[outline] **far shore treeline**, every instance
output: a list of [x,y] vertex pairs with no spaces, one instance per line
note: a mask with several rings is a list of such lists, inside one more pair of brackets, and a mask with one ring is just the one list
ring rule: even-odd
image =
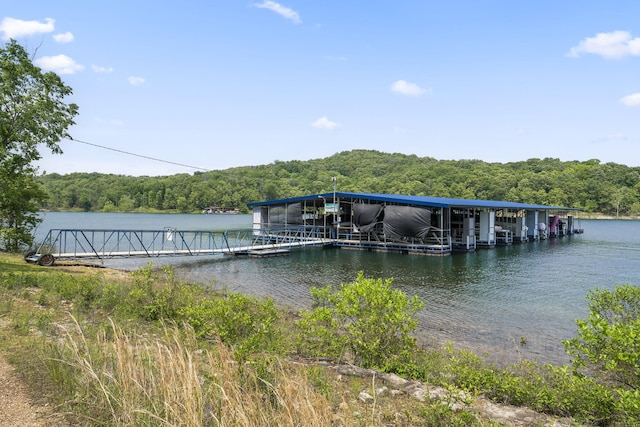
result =
[[507,163],[489,163],[478,160],[438,160],[433,158],[368,150],[353,150],[339,153],[326,158],[303,161],[276,161],[270,164],[166,176],[131,176],[99,173],[43,174],[37,178],[49,195],[42,209],[69,211],[148,212],[162,211],[192,213],[213,206],[238,209],[242,212],[248,212],[246,204],[250,202],[334,191],[332,177],[337,177],[337,191],[383,193],[510,201],[580,208],[587,212],[618,216],[635,216],[640,214],[640,168],[613,163],[602,163],[596,159],[585,161],[561,161],[555,158],[533,159]]

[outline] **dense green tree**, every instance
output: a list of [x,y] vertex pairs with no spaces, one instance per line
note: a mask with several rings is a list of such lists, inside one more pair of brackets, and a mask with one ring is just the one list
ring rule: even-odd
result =
[[589,212],[625,215],[634,214],[640,211],[640,169],[612,163],[602,165],[598,160],[562,162],[554,158],[534,159],[504,164],[488,163],[478,160],[438,160],[428,157],[420,158],[414,155],[391,154],[368,150],[353,150],[335,154],[327,158],[289,162],[277,161],[271,164],[161,177],[135,177],[94,174],[47,175],[39,177],[50,196],[46,206],[55,209],[84,209],[89,196],[90,210],[100,210],[107,199],[116,205],[124,193],[135,200],[134,209],[149,208],[198,212],[210,205],[237,208],[247,213],[247,203],[263,200],[291,197],[315,193],[327,193],[333,190],[332,177],[337,177],[337,190],[348,192],[391,193],[445,197],[505,200],[529,203],[558,205],[581,208]]
[[637,198],[637,195],[634,195],[634,190],[627,187],[620,187],[611,192],[611,204],[615,211],[616,217],[619,217],[621,211],[627,210],[625,209],[631,206]]
[[118,210],[121,211],[126,212],[130,212],[134,210],[136,206],[135,207],[135,202],[132,198],[132,197],[127,194],[123,194],[119,199],[118,204]]
[[24,48],[12,39],[0,51],[0,244],[7,250],[16,251],[32,243],[31,231],[39,221],[34,211],[46,201],[46,194],[35,180],[36,169],[33,163],[41,158],[40,147],[44,146],[54,153],[62,153],[58,143],[62,138],[69,137],[67,130],[72,124],[78,108],[75,104],[66,104],[63,99],[73,93],[53,71],[45,73],[33,64]]

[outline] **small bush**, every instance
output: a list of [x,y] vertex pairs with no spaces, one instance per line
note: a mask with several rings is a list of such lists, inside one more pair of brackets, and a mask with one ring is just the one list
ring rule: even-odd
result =
[[163,320],[179,320],[181,310],[193,302],[202,291],[198,286],[190,284],[177,280],[173,267],[169,266],[162,267],[159,271],[154,269],[152,264],[148,263],[145,267],[141,267],[133,273],[134,280],[128,293],[125,298],[118,307],[121,313],[152,321]]
[[449,388],[454,387],[476,394],[483,394],[494,401],[517,406],[525,406],[540,412],[564,417],[571,416],[583,422],[595,424],[607,424],[612,418],[614,411],[614,397],[610,389],[566,367],[560,367],[528,361],[524,361],[502,370],[489,365],[473,352],[456,349],[450,344],[442,348],[417,351],[412,361],[415,368],[411,373],[417,378],[428,383]]
[[504,403],[528,407],[540,412],[561,416],[570,416],[585,422],[598,424],[608,422],[611,418],[613,410],[613,397],[610,390],[591,379],[576,374],[567,367],[560,367],[528,361],[525,361],[497,373],[492,384],[487,384],[487,396]]
[[417,297],[409,298],[400,290],[391,289],[392,279],[387,280],[366,278],[360,271],[354,283],[340,285],[340,290],[333,292],[331,287],[312,288],[311,295],[316,307],[312,310],[303,310],[298,325],[300,333],[299,348],[317,356],[342,357],[347,350],[357,364],[364,367],[391,370],[398,360],[410,359],[410,354],[415,348],[416,340],[412,334],[417,324],[417,320],[414,316],[423,304]]
[[278,328],[281,315],[272,299],[261,300],[240,294],[231,293],[226,296],[213,299],[204,299],[186,306],[180,310],[181,318],[190,325],[199,339],[210,339],[218,337],[225,343],[234,347],[241,358],[253,352],[280,352],[284,345],[283,341],[282,330]]
[[110,313],[111,313],[117,310],[125,300],[130,291],[129,287],[121,283],[106,282],[103,286],[100,295],[96,301],[96,306]]
[[40,280],[44,275],[33,273],[14,272],[10,273],[4,273],[0,274],[0,287],[5,288],[3,289],[11,290],[29,287],[37,287]]
[[613,291],[597,289],[591,291],[587,298],[590,315],[587,320],[577,320],[578,330],[578,336],[564,342],[567,352],[574,357],[572,361],[577,369],[585,368],[587,374],[593,374],[603,382],[610,382],[617,385],[632,389],[640,388],[640,287],[630,285],[616,286]]
[[97,275],[75,276],[61,273],[59,274],[51,275],[40,283],[40,287],[45,291],[55,293],[59,299],[74,302],[78,308],[88,309],[94,306],[95,302],[101,295],[103,286],[102,279]]

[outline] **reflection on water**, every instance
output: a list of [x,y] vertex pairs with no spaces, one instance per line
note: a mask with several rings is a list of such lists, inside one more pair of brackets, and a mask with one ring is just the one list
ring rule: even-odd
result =
[[[585,295],[593,287],[612,288],[617,284],[629,283],[640,286],[640,278],[636,267],[640,254],[640,221],[583,221],[585,234],[546,241],[517,244],[511,246],[441,257],[365,252],[335,249],[313,249],[295,250],[285,257],[259,259],[230,256],[152,259],[157,264],[175,264],[177,273],[182,277],[211,286],[263,297],[271,297],[280,304],[296,309],[310,306],[310,287],[334,286],[353,281],[360,270],[368,277],[393,278],[393,286],[402,290],[410,296],[416,295],[426,304],[419,314],[419,336],[425,342],[452,342],[457,346],[471,348],[496,361],[511,362],[525,357],[555,364],[567,361],[561,341],[576,335],[575,319],[587,317]],[[134,221],[138,224],[151,224],[145,229],[154,229],[151,225],[164,224],[183,229],[216,229],[249,227],[251,221],[250,216],[185,215],[179,218],[165,215],[148,216],[141,214],[125,219],[117,214],[88,214],[88,219],[101,215],[100,224],[109,224],[109,215],[116,215],[117,227],[122,227],[122,221]],[[107,261],[105,265],[131,269],[146,263],[149,259]],[[76,219],[74,228],[97,228],[90,225],[81,226]],[[222,227],[215,221],[227,221]],[[46,228],[63,228],[47,224]]]

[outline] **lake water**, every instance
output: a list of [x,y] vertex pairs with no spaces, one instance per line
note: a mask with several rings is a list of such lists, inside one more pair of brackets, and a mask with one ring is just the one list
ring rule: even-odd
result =
[[[548,240],[438,257],[312,248],[293,250],[289,256],[263,259],[226,256],[108,260],[104,265],[117,268],[134,269],[150,260],[158,265],[173,264],[180,277],[216,288],[223,288],[260,297],[272,297],[278,304],[297,309],[310,306],[310,288],[352,282],[360,270],[368,277],[393,278],[393,285],[411,296],[416,295],[426,304],[419,314],[418,336],[424,342],[443,343],[449,341],[462,348],[469,348],[496,362],[510,363],[524,358],[553,363],[568,362],[561,341],[576,335],[576,318],[587,318],[585,295],[594,287],[610,289],[625,282],[640,286],[640,221],[606,220],[581,220],[584,234]],[[50,228],[92,228],[156,230],[171,226],[181,230],[218,230],[251,228],[252,215],[193,215],[82,213],[46,213],[35,237],[41,239]]]

